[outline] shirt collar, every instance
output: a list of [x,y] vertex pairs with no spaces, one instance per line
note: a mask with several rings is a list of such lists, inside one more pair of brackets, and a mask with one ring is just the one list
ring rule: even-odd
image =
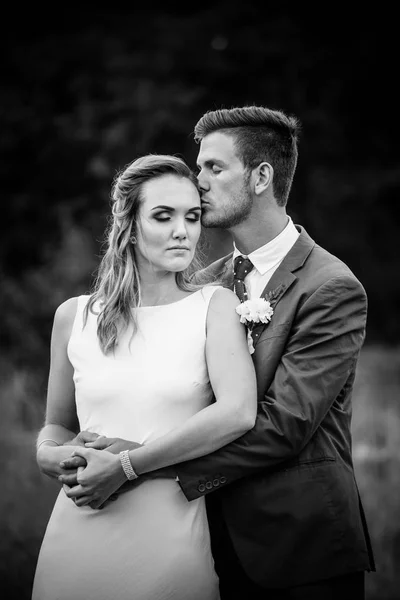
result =
[[[289,215],[287,224],[280,234],[266,244],[257,249],[248,255],[243,255],[251,260],[258,272],[262,275],[266,273],[270,269],[277,264],[284,258],[298,238],[299,234],[290,216]],[[234,261],[236,257],[242,254],[234,244],[234,250],[232,260]]]

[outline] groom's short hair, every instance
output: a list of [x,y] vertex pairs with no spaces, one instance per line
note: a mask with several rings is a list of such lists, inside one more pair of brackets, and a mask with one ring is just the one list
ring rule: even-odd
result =
[[285,206],[289,196],[297,163],[298,153],[298,138],[300,131],[300,122],[296,117],[288,115],[281,111],[275,110],[260,106],[245,106],[228,109],[221,109],[206,112],[195,125],[194,132],[195,141],[199,142],[208,135],[216,131],[233,136],[237,154],[246,169],[250,171],[257,167],[261,162],[267,162],[271,164],[274,170],[273,191],[278,205]]

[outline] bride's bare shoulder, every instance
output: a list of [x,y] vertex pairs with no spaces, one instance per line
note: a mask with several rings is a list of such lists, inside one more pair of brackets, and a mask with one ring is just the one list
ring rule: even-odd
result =
[[210,302],[210,306],[217,310],[223,310],[231,307],[235,308],[239,304],[239,300],[236,294],[230,289],[222,286],[218,286],[215,290],[211,298]]
[[56,310],[54,316],[54,328],[55,328],[61,331],[71,330],[73,325],[78,305],[78,297],[73,297],[68,299],[59,305]]
[[239,323],[239,319],[235,309],[239,304],[239,299],[233,291],[227,288],[221,286],[216,289],[213,294],[210,301],[207,317],[207,325],[213,327],[217,326],[230,325],[233,323]]

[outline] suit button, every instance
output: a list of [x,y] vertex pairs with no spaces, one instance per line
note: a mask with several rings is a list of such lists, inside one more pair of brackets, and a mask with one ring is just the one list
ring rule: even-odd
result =
[[206,487],[208,490],[212,489],[213,485],[211,481],[207,481],[206,483]]
[[226,483],[227,480],[225,476],[221,476],[220,479],[220,483],[222,484]]
[[204,492],[206,488],[204,484],[200,484],[198,487],[198,491],[202,493]]
[[220,482],[218,478],[215,478],[213,481],[213,486],[216,487],[220,485]]

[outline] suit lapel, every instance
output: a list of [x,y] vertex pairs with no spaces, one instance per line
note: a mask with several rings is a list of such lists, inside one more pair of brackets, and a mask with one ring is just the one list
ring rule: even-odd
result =
[[[270,281],[264,289],[260,297],[262,297],[269,301],[274,311],[278,302],[297,279],[297,277],[291,272],[278,268],[275,272]],[[253,345],[255,349],[257,343],[260,338],[263,331],[270,323],[256,323],[252,329]]]
[[[278,267],[265,287],[260,297],[262,297],[269,301],[274,310],[277,304],[297,279],[297,276],[293,273],[302,267],[315,245],[315,243],[302,227],[296,226],[300,233],[299,237],[296,242]],[[259,340],[263,331],[269,324],[259,323],[252,328],[253,344],[255,348]]]
[[[296,242],[281,263],[272,276],[262,293],[261,296],[270,301],[274,310],[277,304],[298,278],[294,272],[301,268],[315,246],[315,243],[302,226],[295,225],[300,234]],[[223,286],[233,289],[233,270],[232,259],[233,253],[216,261],[201,273],[216,276]],[[252,332],[254,348],[258,342],[264,329],[268,324],[259,323],[254,326]],[[198,280],[198,275],[194,277],[194,281]]]

